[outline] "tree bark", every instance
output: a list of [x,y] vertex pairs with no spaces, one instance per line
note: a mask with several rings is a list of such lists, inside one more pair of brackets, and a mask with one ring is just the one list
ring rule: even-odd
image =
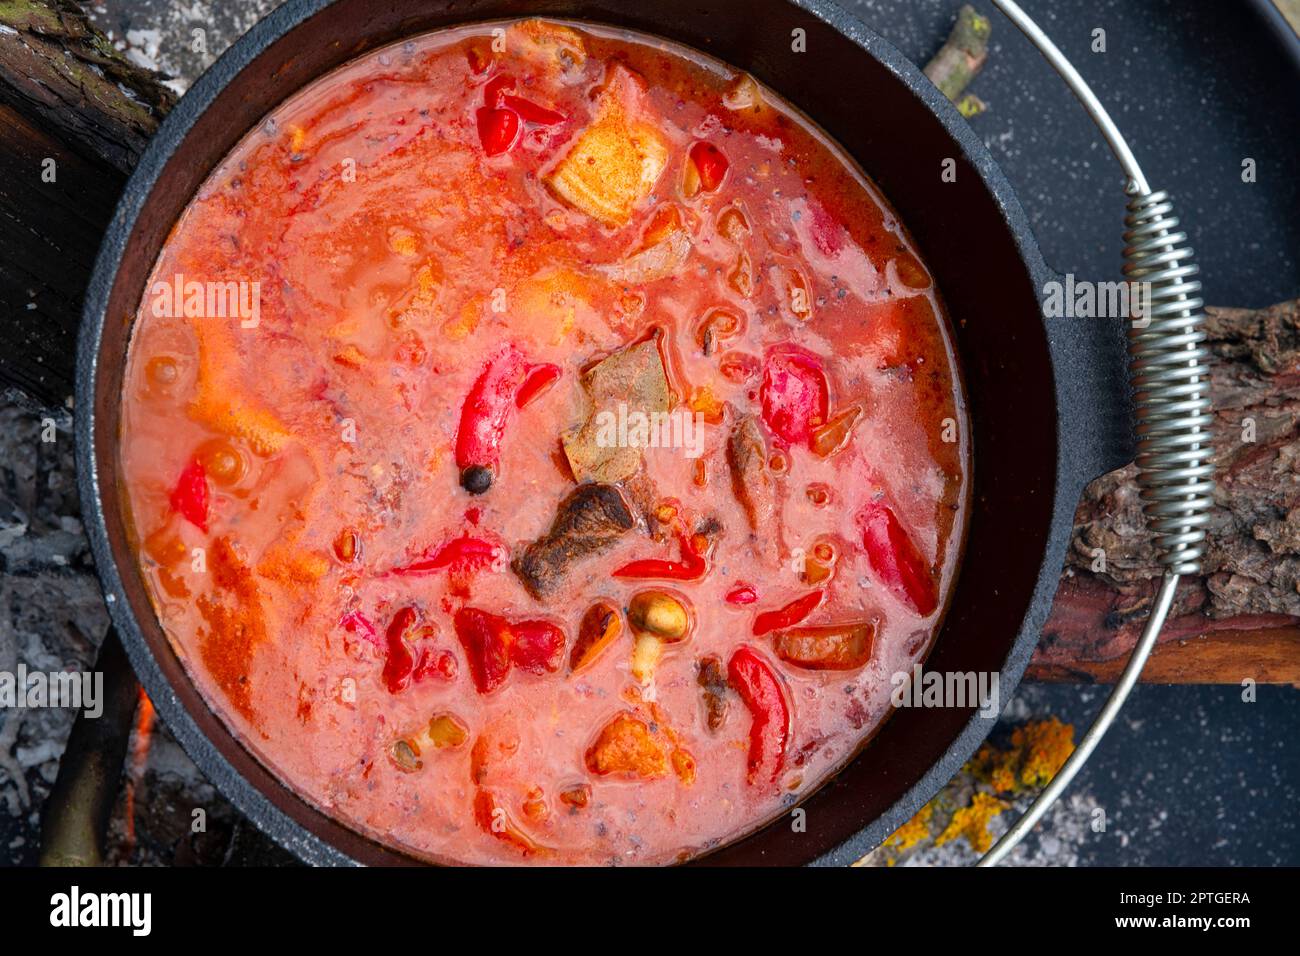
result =
[[[0,0],[0,295],[0,386],[14,386],[43,405],[71,407],[75,334],[94,255],[125,179],[175,97],[158,76],[128,63],[70,0]],[[1205,574],[1184,583],[1171,621],[1146,673],[1146,679],[1183,682],[1300,681],[1300,403],[1300,331],[1296,301],[1261,310],[1211,308],[1209,330],[1216,359],[1210,387],[1217,413],[1216,445],[1220,467],[1219,503],[1210,530]],[[1098,479],[1085,492],[1055,605],[1029,673],[1040,679],[1112,681],[1141,629],[1160,570],[1140,513],[1132,466]],[[53,160],[53,182],[42,176]]]
[[[1212,515],[1203,575],[1184,580],[1155,658],[1143,676],[1149,680],[1238,683],[1246,679],[1300,684],[1300,463],[1300,301],[1289,301],[1261,310],[1209,307],[1207,329],[1214,356],[1210,389],[1216,416],[1214,443],[1218,470],[1217,508]],[[1097,479],[1087,489],[1076,513],[1075,529],[1061,588],[1029,673],[1042,678],[1113,680],[1141,630],[1160,574],[1153,540],[1141,515],[1133,465]]]

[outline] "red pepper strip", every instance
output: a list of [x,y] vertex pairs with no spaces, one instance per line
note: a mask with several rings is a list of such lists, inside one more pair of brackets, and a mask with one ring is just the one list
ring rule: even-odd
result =
[[545,126],[553,126],[564,122],[566,118],[564,114],[515,95],[506,94],[502,96],[502,102],[505,107],[514,111],[524,120],[529,123]]
[[612,575],[617,578],[656,578],[672,580],[690,581],[702,578],[707,568],[706,559],[695,548],[690,536],[684,531],[679,531],[682,560],[676,561],[661,559],[645,559],[633,561],[615,570]]
[[516,394],[516,407],[522,409],[538,397],[560,378],[561,370],[558,366],[548,363],[534,366]]
[[464,607],[454,616],[454,626],[458,637],[465,650],[475,685],[480,693],[489,693],[503,684],[509,675],[512,665],[535,674],[557,671],[560,667],[566,642],[565,633],[550,621],[530,620],[512,623],[501,617],[473,607]]
[[518,139],[521,128],[520,115],[509,109],[481,108],[476,113],[476,121],[480,139],[486,155],[490,157],[500,155],[510,150]]
[[738,584],[725,594],[725,600],[729,603],[735,605],[748,605],[756,602],[758,598],[757,592],[753,586],[746,584]]
[[863,528],[863,542],[872,569],[889,590],[921,616],[927,616],[935,610],[938,598],[929,566],[891,509],[881,502],[871,502],[858,518]]
[[777,630],[793,626],[808,617],[819,605],[824,595],[824,590],[818,589],[803,596],[777,610],[762,612],[755,619],[753,626],[753,635],[758,636]]
[[203,532],[207,533],[207,524],[209,504],[209,492],[205,468],[196,457],[182,472],[177,484],[170,497],[171,507]]
[[465,650],[472,677],[479,693],[486,694],[501,686],[508,676],[511,666],[510,649],[513,639],[508,622],[503,618],[472,607],[464,607],[454,615],[454,627],[458,638]]
[[729,165],[725,156],[718,148],[707,142],[697,142],[690,148],[689,157],[699,175],[700,185],[707,192],[715,191],[721,184]]
[[510,625],[515,639],[510,649],[511,659],[517,667],[535,674],[558,671],[562,661],[566,642],[564,632],[555,624],[542,620],[529,620]]
[[728,678],[752,716],[748,757],[748,781],[752,784],[761,778],[774,783],[782,766],[790,733],[790,715],[780,680],[772,666],[764,657],[751,647],[741,646],[732,655],[728,664]]
[[466,535],[447,541],[430,554],[403,566],[393,569],[393,573],[401,575],[417,575],[433,573],[444,570],[458,571],[504,565],[506,554],[504,547],[495,542]]
[[771,350],[765,359],[760,396],[763,419],[773,434],[788,444],[802,443],[810,440],[813,431],[827,421],[829,402],[829,390],[820,359],[796,346],[784,345]]
[[361,611],[354,610],[346,613],[340,618],[339,626],[348,632],[362,638],[377,648],[382,649],[383,645],[378,637],[376,628]]
[[415,660],[406,642],[406,636],[417,620],[416,610],[411,607],[404,607],[395,614],[387,630],[387,656],[383,672],[383,678],[390,693],[397,693],[409,686],[415,667]]
[[527,379],[531,369],[524,356],[514,346],[507,346],[490,360],[472,387],[463,405],[457,436],[456,460],[461,473],[461,485],[473,494],[481,494],[491,486],[505,428],[516,405],[516,396]]
[[502,98],[507,90],[513,91],[516,87],[516,79],[510,74],[502,73],[489,80],[484,87],[484,103],[487,108],[496,109],[502,107]]

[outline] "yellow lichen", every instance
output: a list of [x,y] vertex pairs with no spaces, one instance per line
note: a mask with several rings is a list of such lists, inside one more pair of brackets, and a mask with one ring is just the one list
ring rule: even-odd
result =
[[1064,724],[1054,717],[1047,720],[1032,722],[1014,730],[1012,744],[1023,749],[1024,755],[1020,771],[1020,783],[1027,787],[1042,787],[1049,783],[1074,750],[1072,725]]
[[[1057,773],[1073,751],[1073,727],[1053,717],[1028,722],[1014,729],[1007,747],[986,742],[963,769],[957,780],[969,785],[971,777],[982,788],[974,793],[970,803],[955,810],[934,843],[938,847],[964,836],[975,851],[982,854],[992,845],[992,836],[988,831],[988,823],[1010,805],[997,795],[1016,795],[1045,786]],[[945,813],[954,797],[951,787],[924,807],[886,841],[886,864],[892,866],[907,852],[930,837],[936,806]]]
[[1010,805],[989,793],[977,792],[974,796],[970,806],[958,809],[935,841],[935,846],[942,846],[951,841],[964,837],[975,852],[982,854],[988,851],[992,844],[992,835],[988,829],[989,823]]
[[966,768],[980,781],[986,784],[995,792],[1016,794],[1028,789],[1045,786],[1059,770],[1073,751],[1073,727],[1053,717],[1043,720],[1031,721],[1013,730],[1009,748],[1004,749],[986,742]]
[[1008,792],[1014,789],[1016,785],[1015,765],[1017,756],[1011,751],[1004,751],[986,741],[968,764],[967,769],[978,779],[987,784],[996,792]]
[[912,848],[930,836],[930,825],[934,812],[934,804],[930,801],[908,821],[886,840],[887,845],[901,852]]

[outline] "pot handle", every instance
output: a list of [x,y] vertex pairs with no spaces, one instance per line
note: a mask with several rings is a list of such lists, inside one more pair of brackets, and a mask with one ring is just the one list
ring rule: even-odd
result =
[[1133,400],[1128,384],[1127,319],[1119,317],[1076,318],[1047,315],[1056,296],[1068,302],[1074,278],[1060,274],[1049,280],[1043,299],[1049,353],[1053,368],[1060,421],[1058,442],[1061,465],[1069,471],[1075,486],[1080,489],[1091,480],[1132,462],[1135,456]]
[[83,712],[77,715],[60,763],[57,778],[44,807],[41,822],[40,866],[99,866],[104,864],[106,834],[121,780],[123,764],[140,695],[137,680],[116,630],[110,626],[99,651],[95,668],[103,677],[102,713],[93,719]]
[[[1208,394],[1208,359],[1196,268],[1167,193],[1152,190],[1121,132],[1077,70],[1014,0],[992,1],[1023,32],[1071,89],[1107,141],[1127,176],[1128,212],[1125,219],[1125,276],[1144,287],[1145,308],[1127,323],[1139,485],[1146,518],[1152,528],[1165,571],[1144,630],[1111,695],[1069,759],[1023,815],[977,864],[995,866],[1019,843],[1069,785],[1107,731],[1139,677],[1171,607],[1180,575],[1199,573],[1214,488],[1209,429],[1213,421]],[[1061,370],[1085,363],[1054,347],[1053,360]],[[1087,392],[1077,377],[1067,377],[1081,393]],[[1084,410],[1070,404],[1072,422]],[[1069,341],[1062,330],[1062,346]]]

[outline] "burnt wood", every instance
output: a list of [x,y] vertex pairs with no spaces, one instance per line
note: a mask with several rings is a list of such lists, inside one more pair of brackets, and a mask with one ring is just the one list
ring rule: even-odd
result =
[[84,292],[98,247],[125,182],[164,113],[175,103],[175,94],[161,84],[161,77],[130,64],[71,0],[12,0],[0,6],[0,54],[0,315],[0,386],[14,386],[41,405],[67,407],[71,403],[75,341]]

